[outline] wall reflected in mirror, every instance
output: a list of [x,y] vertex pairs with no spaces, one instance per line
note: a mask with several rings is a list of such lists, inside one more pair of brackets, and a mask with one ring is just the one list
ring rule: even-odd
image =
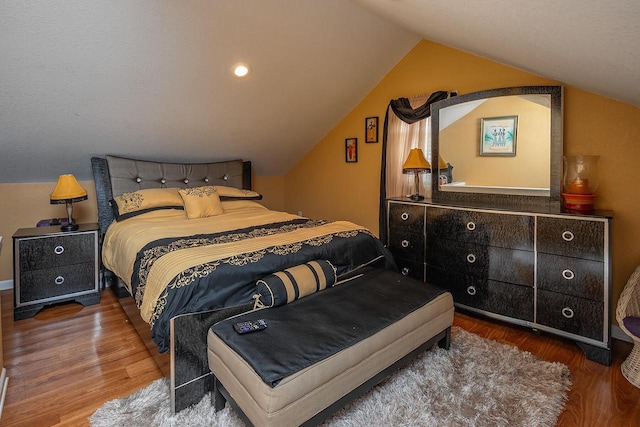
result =
[[[451,177],[452,181],[440,186],[440,191],[499,192],[505,194],[515,194],[548,196],[550,191],[551,115],[551,96],[547,94],[523,94],[479,99],[439,109],[439,147],[440,155],[451,167]],[[486,131],[487,135],[483,135],[483,122],[488,123],[501,124],[500,117],[517,117],[516,128],[494,126]],[[496,155],[490,155],[493,147]]]

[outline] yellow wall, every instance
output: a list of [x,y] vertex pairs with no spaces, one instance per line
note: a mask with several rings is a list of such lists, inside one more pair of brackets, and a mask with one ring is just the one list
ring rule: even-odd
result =
[[[333,129],[284,177],[254,177],[254,188],[265,196],[263,202],[268,208],[296,213],[301,210],[303,215],[314,218],[351,220],[378,232],[379,179],[382,143],[364,143],[364,121],[369,116],[380,116],[380,141],[386,107],[391,99],[442,90],[456,90],[461,94],[487,89],[511,86],[562,84],[437,44],[423,40]],[[640,264],[640,224],[636,219],[640,206],[640,198],[631,193],[640,179],[640,169],[636,167],[640,157],[640,108],[606,98],[565,85],[564,100],[564,152],[569,155],[588,154],[601,156],[599,167],[601,180],[597,208],[614,210],[613,233],[613,299],[614,305],[624,285],[636,265]],[[54,182],[27,184],[0,184],[0,234],[4,238],[0,264],[0,281],[12,279],[12,234],[19,228],[34,226],[39,219],[65,216],[64,206],[49,204],[48,197],[54,186]],[[89,200],[75,204],[75,217],[80,222],[91,222],[96,218],[95,193],[93,182],[81,182],[89,194]],[[351,137],[358,137],[358,163],[344,162],[344,140]]]
[[[49,196],[55,186],[55,182],[48,183],[6,184],[0,184],[0,211],[2,215],[0,223],[0,236],[3,236],[2,249],[0,256],[0,281],[13,279],[13,243],[11,237],[17,229],[35,227],[39,220],[56,217],[66,217],[66,210],[64,205],[50,205]],[[264,196],[262,203],[271,209],[278,210],[284,210],[283,183],[283,177],[257,177],[253,176],[253,187]],[[88,192],[88,200],[74,204],[74,218],[78,223],[97,222],[97,210],[94,181],[79,182]]]
[[[480,105],[460,119],[441,131],[439,136],[440,154],[444,160],[453,166],[453,177],[455,182],[464,182],[468,185],[483,186],[506,186],[550,189],[550,108],[515,96],[490,99]],[[504,157],[481,156],[479,152],[481,136],[481,118],[508,116],[515,112],[519,115],[517,130],[516,155]]]
[[[319,218],[338,218],[360,223],[378,233],[379,181],[382,143],[364,144],[364,119],[369,116],[379,116],[381,131],[387,105],[391,99],[410,96],[442,90],[456,90],[461,94],[487,89],[512,86],[562,84],[444,46],[424,40],[416,45],[377,86],[285,176],[285,208],[291,212],[303,211],[304,216]],[[583,91],[574,87],[564,86],[564,151],[566,155],[587,154],[601,156],[599,166],[601,182],[596,208],[613,210],[615,215],[612,229],[613,255],[613,309],[628,277],[640,262],[640,222],[636,220],[640,207],[640,198],[631,193],[640,179],[640,108]],[[358,162],[346,164],[344,160],[344,138],[358,137]]]

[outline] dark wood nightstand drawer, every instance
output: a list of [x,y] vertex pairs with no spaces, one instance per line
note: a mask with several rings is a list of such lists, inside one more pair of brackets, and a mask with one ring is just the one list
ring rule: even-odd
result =
[[571,295],[598,301],[604,301],[604,290],[605,270],[604,263],[590,260],[539,253],[537,262],[538,266],[538,288],[544,289],[563,294]]
[[603,340],[604,322],[604,303],[543,290],[538,290],[537,297],[537,323],[571,333],[601,341]]
[[92,261],[95,255],[96,233],[79,233],[72,235],[59,235],[47,237],[35,237],[21,240],[19,246],[19,262],[21,271],[25,271],[90,262]]
[[578,258],[589,259],[599,261],[604,261],[604,252],[605,248],[604,233],[605,223],[601,221],[579,220],[566,219],[551,217],[538,217],[537,228],[537,247],[540,252]]
[[18,293],[19,297],[18,305],[33,304],[40,303],[48,299],[63,296],[71,296],[80,292],[89,291],[95,291],[95,264],[92,262],[87,263],[65,266],[57,268],[44,269],[22,272],[21,274]]
[[534,247],[533,243],[534,239],[533,230],[534,220],[533,216],[490,213],[457,209],[437,208],[427,208],[427,241],[441,239],[447,239],[491,246],[533,251]]

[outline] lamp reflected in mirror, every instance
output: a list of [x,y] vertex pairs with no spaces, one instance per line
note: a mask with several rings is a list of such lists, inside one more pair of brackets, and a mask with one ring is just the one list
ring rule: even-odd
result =
[[87,193],[85,189],[80,186],[74,175],[70,174],[60,175],[54,191],[50,194],[50,204],[66,204],[67,215],[68,217],[67,223],[61,226],[61,231],[73,231],[78,230],[79,226],[73,219],[73,203],[86,200],[87,198]]
[[423,200],[424,196],[420,194],[420,182],[419,174],[424,173],[431,172],[431,165],[426,159],[422,150],[418,148],[415,148],[410,150],[409,154],[402,168],[404,174],[414,174],[415,193],[408,196],[411,200]]

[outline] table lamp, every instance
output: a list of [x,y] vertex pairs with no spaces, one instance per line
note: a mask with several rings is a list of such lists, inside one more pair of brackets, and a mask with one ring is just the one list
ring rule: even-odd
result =
[[418,148],[410,149],[410,152],[402,168],[403,173],[407,174],[412,173],[414,174],[415,194],[408,196],[411,200],[423,200],[425,197],[419,194],[419,174],[422,173],[431,171],[431,166],[424,156],[422,150]]
[[68,223],[61,226],[61,231],[74,231],[79,228],[78,224],[74,223],[73,216],[73,203],[86,200],[87,198],[87,193],[85,189],[80,186],[73,174],[67,174],[65,175],[60,175],[54,191],[50,194],[50,204],[60,204],[65,203],[68,217]]

